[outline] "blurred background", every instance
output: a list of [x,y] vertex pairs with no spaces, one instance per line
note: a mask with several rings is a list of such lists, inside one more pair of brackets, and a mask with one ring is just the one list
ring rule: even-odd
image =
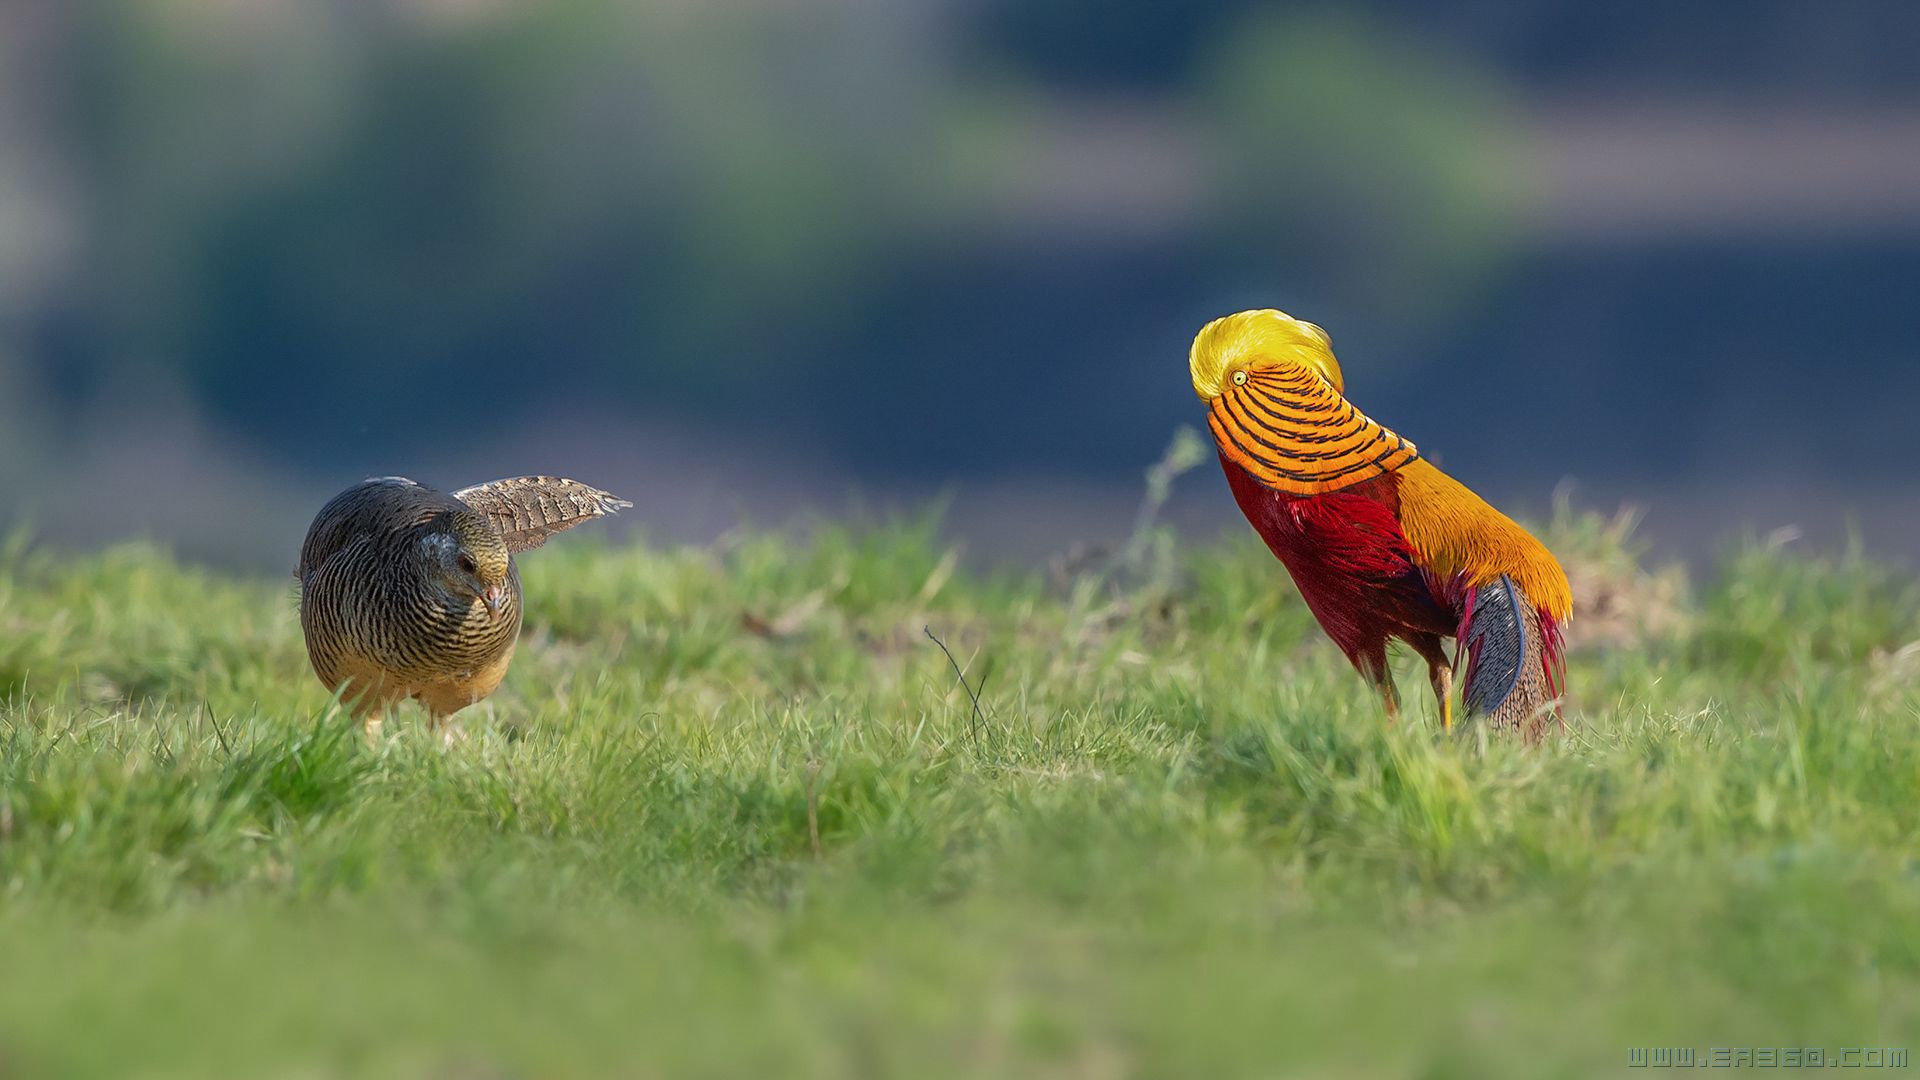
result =
[[[1582,507],[1642,506],[1655,549],[1690,558],[1742,533],[1798,526],[1811,546],[1860,537],[1871,551],[1905,559],[1920,551],[1920,479],[1911,460],[1920,369],[1920,5],[1887,2],[1653,4],[1031,0],[581,0],[8,0],[0,5],[0,523],[72,547],[147,535],[207,562],[284,572],[319,501],[366,474],[402,473],[442,487],[534,470],[570,474],[636,499],[628,525],[658,539],[705,540],[732,526],[948,500],[944,528],[978,557],[1027,558],[1125,533],[1149,466],[1179,426],[1201,422],[1184,367],[1190,335],[1211,316],[1275,305],[1329,328],[1359,404],[1503,507],[1539,517],[1563,489]],[[1171,513],[1193,531],[1243,527],[1212,466],[1180,483]]]

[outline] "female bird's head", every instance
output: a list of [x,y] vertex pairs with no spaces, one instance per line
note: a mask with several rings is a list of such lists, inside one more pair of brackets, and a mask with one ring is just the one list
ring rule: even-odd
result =
[[470,602],[477,600],[485,605],[491,617],[498,619],[512,601],[510,555],[500,532],[482,515],[470,509],[440,514],[421,541],[426,553],[430,571],[449,596]]
[[1248,371],[1264,367],[1302,366],[1315,373],[1339,392],[1344,392],[1342,373],[1330,347],[1330,337],[1318,326],[1271,308],[1245,311],[1213,320],[1198,332],[1190,352],[1190,372],[1194,391],[1204,401],[1211,401],[1231,385],[1244,384]]

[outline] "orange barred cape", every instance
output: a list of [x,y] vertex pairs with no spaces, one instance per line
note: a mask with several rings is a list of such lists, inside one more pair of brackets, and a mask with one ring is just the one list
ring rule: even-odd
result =
[[1265,485],[1286,493],[1305,496],[1337,491],[1404,466],[1418,457],[1416,446],[1353,408],[1326,380],[1301,364],[1248,369],[1243,385],[1226,385],[1209,407],[1209,428],[1223,453]]

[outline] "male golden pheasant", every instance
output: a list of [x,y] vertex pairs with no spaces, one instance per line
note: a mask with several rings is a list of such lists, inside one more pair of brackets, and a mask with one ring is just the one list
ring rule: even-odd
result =
[[388,707],[411,696],[427,707],[432,725],[493,692],[506,672],[521,623],[521,586],[511,555],[540,546],[551,535],[632,504],[584,484],[555,477],[527,476],[500,480],[445,494],[400,477],[369,479],[333,497],[316,516],[302,546],[298,570],[301,622],[312,666],[326,688],[339,691],[371,734]]
[[1208,407],[1208,420],[1229,485],[1240,508],[1289,573],[1321,627],[1381,696],[1390,719],[1399,705],[1385,650],[1390,639],[1402,640],[1426,660],[1443,727],[1451,729],[1453,668],[1441,641],[1453,636],[1467,655],[1463,701],[1469,715],[1484,715],[1491,727],[1536,738],[1559,719],[1558,702],[1564,680],[1560,627],[1571,617],[1572,593],[1564,571],[1540,541],[1421,457],[1413,444],[1367,417],[1345,399],[1342,374],[1323,329],[1275,310],[1252,310],[1217,319],[1200,330],[1189,353],[1192,386]]

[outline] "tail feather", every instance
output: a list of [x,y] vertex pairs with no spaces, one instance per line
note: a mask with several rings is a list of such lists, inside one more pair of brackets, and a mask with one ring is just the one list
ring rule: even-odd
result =
[[1542,613],[1510,577],[1503,575],[1481,585],[1468,596],[1458,636],[1467,659],[1463,702],[1469,716],[1482,716],[1494,730],[1519,732],[1531,740],[1542,736],[1550,725],[1559,723],[1558,697],[1562,681],[1558,627],[1551,617]]
[[516,553],[541,546],[548,537],[593,519],[633,506],[631,502],[574,480],[548,476],[520,476],[480,484],[454,492],[453,496],[486,516],[500,530],[509,550]]

